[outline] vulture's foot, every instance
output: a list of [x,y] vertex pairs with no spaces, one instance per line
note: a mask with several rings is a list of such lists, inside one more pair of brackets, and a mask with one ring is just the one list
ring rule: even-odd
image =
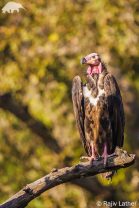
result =
[[107,144],[105,142],[104,146],[104,150],[102,156],[104,159],[104,165],[105,167],[107,163],[107,159],[110,157],[117,155],[115,152],[109,155],[107,152]]
[[104,150],[102,156],[104,159],[104,166],[106,166],[108,156],[107,149],[107,144],[105,142],[104,146]]
[[80,160],[86,160],[90,162],[91,163],[93,163],[94,159],[95,160],[97,159],[95,158],[91,156],[92,157],[87,156],[84,156],[80,157]]
[[105,152],[104,154],[103,152],[102,158],[104,158],[104,166],[106,166],[108,158],[112,157],[117,155],[115,152],[109,155]]
[[109,155],[108,154],[108,158],[115,156],[117,156],[117,154],[115,152]]

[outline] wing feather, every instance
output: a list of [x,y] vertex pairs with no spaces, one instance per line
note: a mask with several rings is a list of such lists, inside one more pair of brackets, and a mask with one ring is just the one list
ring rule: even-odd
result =
[[82,142],[84,146],[86,152],[88,153],[87,141],[86,141],[84,125],[85,116],[84,109],[84,105],[83,88],[83,84],[80,77],[79,76],[75,76],[73,80],[72,87],[72,96],[73,106],[76,122]]
[[125,120],[123,104],[122,99],[118,85],[115,79],[112,75],[108,73],[105,77],[104,82],[104,88],[107,96],[108,102],[108,109],[110,117],[112,132],[113,133],[112,138],[112,143],[113,151],[116,147],[117,146],[121,147],[123,146],[124,138],[124,132]]

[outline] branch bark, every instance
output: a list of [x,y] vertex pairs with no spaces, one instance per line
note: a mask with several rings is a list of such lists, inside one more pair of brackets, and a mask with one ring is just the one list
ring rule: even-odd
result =
[[103,159],[99,160],[95,160],[92,164],[88,163],[80,163],[76,165],[71,167],[67,167],[60,169],[54,169],[47,175],[30,184],[27,185],[21,190],[0,206],[0,208],[23,208],[27,206],[30,201],[39,196],[44,192],[52,188],[64,183],[77,179],[95,175],[113,170],[117,170],[121,168],[125,168],[130,166],[134,163],[135,159],[135,155],[131,154],[129,155],[126,151],[120,150],[117,156],[108,157],[107,166],[104,166],[104,162]]

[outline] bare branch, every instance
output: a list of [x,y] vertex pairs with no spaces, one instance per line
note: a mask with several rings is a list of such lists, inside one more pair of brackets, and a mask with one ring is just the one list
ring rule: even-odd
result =
[[107,162],[107,166],[104,166],[104,162],[103,159],[94,161],[93,164],[87,163],[80,163],[76,165],[71,167],[67,167],[60,169],[53,169],[49,174],[38,180],[30,184],[29,184],[12,197],[7,201],[0,206],[0,208],[22,208],[26,207],[29,202],[40,195],[44,192],[58,185],[77,179],[95,175],[113,170],[116,170],[121,168],[125,168],[130,166],[134,163],[135,159],[135,155],[131,154],[129,155],[126,151],[120,150],[120,151],[117,156],[110,157]]

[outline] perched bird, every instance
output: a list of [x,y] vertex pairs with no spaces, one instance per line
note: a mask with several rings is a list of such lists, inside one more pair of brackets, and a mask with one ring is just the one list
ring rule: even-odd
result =
[[73,80],[72,91],[72,96],[74,112],[78,129],[86,152],[88,157],[84,157],[91,161],[92,161],[100,157],[104,157],[104,165],[106,165],[108,157],[114,154],[116,147],[122,147],[124,140],[124,127],[125,123],[124,112],[123,106],[122,99],[118,85],[113,75],[108,72],[106,67],[100,57],[97,53],[92,53],[81,59],[82,64],[88,65],[87,72],[86,80],[87,80],[86,84],[83,84],[79,76],[75,76]]

